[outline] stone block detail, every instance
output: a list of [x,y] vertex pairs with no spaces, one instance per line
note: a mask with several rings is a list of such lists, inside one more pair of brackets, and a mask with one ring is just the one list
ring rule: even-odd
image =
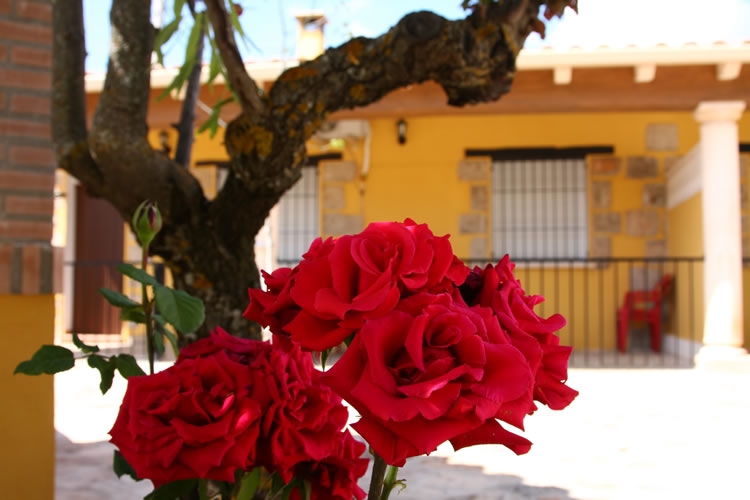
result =
[[629,236],[638,237],[651,237],[656,236],[660,233],[662,226],[659,213],[654,211],[645,210],[633,210],[628,212],[626,218],[626,231]]
[[606,258],[612,256],[612,247],[611,238],[607,236],[597,236],[592,239],[591,256],[593,258]]
[[744,184],[740,184],[740,195],[741,209],[744,209],[743,210],[748,208],[748,189],[747,184],[742,183]]
[[658,240],[650,240],[646,241],[645,250],[645,258],[662,257],[666,257],[668,252],[667,241],[662,239]]
[[593,229],[595,232],[614,233],[620,233],[622,224],[621,221],[621,214],[617,213],[599,213],[593,215]]
[[647,125],[646,132],[646,147],[648,151],[655,152],[673,152],[679,150],[679,138],[677,125],[672,123],[652,123]]
[[471,209],[477,211],[488,211],[488,196],[487,187],[480,185],[475,185],[471,187],[470,193],[471,205]]
[[363,219],[361,215],[338,214],[324,214],[322,222],[322,233],[326,236],[337,236],[347,234],[359,233],[363,228]]
[[322,178],[323,182],[349,182],[354,181],[357,177],[357,164],[352,161],[340,161],[335,162],[327,162],[322,165]]
[[470,242],[469,257],[471,259],[483,259],[488,257],[489,253],[488,249],[487,238],[483,237],[473,237]]
[[642,198],[644,207],[666,207],[667,189],[665,184],[645,184],[643,187],[643,193]]
[[747,178],[748,174],[748,169],[750,169],[750,155],[740,155],[740,177],[743,179]]
[[461,214],[459,217],[459,232],[463,234],[482,233],[486,232],[486,219],[485,215],[479,214]]
[[457,171],[459,180],[472,182],[481,181],[487,181],[490,177],[490,162],[485,159],[464,159],[459,162]]
[[669,175],[672,170],[683,158],[683,156],[669,156],[664,158],[665,175]]
[[742,233],[746,233],[750,232],[750,222],[747,215],[742,215],[741,218],[741,229]]
[[609,181],[593,181],[591,184],[593,208],[600,209],[606,209],[610,208],[612,199],[612,183]]
[[743,258],[747,258],[750,257],[750,239],[746,238],[742,238],[742,252]]
[[632,178],[649,178],[658,177],[659,173],[659,168],[658,159],[654,157],[642,156],[633,156],[627,158],[627,177]]
[[344,185],[325,185],[322,190],[321,197],[321,205],[324,210],[343,210],[346,206]]
[[608,176],[612,176],[616,175],[620,172],[622,163],[622,158],[612,156],[610,157],[599,156],[590,158],[591,175]]

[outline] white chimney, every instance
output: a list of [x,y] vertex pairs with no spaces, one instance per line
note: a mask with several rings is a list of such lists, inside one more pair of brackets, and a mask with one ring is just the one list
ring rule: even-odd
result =
[[311,11],[301,11],[294,14],[298,22],[298,30],[296,52],[297,59],[302,62],[314,59],[324,52],[324,25],[328,22],[322,11],[313,10]]

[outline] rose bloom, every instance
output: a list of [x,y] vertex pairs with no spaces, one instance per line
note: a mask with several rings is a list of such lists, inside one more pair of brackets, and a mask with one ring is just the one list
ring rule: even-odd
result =
[[343,356],[322,378],[360,413],[361,419],[352,426],[388,464],[402,466],[407,458],[432,452],[443,442],[450,441],[455,449],[476,444],[503,444],[517,453],[525,453],[531,445],[528,441],[505,430],[495,419],[505,417],[505,407],[530,392],[533,381],[533,373],[521,352],[512,345],[489,309],[469,308],[461,301],[454,301],[448,293],[436,295],[424,293],[404,299],[395,310],[381,318],[366,321]]
[[257,402],[249,397],[250,374],[245,366],[234,362],[222,351],[208,357],[185,360],[155,375],[131,377],[117,418],[110,432],[111,440],[134,470],[138,478],[151,479],[155,487],[171,482],[184,479],[202,478],[233,482],[235,471],[244,467],[255,455],[255,444],[259,434],[261,410]]
[[292,480],[294,467],[301,462],[325,460],[335,452],[336,442],[347,422],[348,412],[337,395],[327,386],[320,383],[318,371],[313,368],[310,354],[302,352],[297,346],[288,351],[277,348],[271,349],[266,356],[256,358],[249,366],[253,382],[252,396],[262,409],[261,433],[258,443],[257,464],[264,466],[267,470],[278,473],[285,482]]
[[[357,441],[347,430],[336,437],[334,449],[332,454],[319,461],[301,462],[294,467],[294,477],[310,482],[311,488],[310,500],[359,500],[363,500],[367,495],[358,485],[356,481],[366,473],[369,459],[361,458],[366,448],[365,444]],[[291,496],[292,500],[302,500],[298,490],[294,490]]]
[[372,223],[360,234],[342,236],[336,239],[316,240],[299,265],[292,270],[278,270],[270,275],[264,274],[268,291],[250,290],[250,304],[245,313],[245,317],[269,327],[274,334],[287,336],[307,350],[321,351],[337,346],[359,329],[367,319],[381,317],[394,309],[402,297],[422,292],[438,293],[448,291],[464,280],[469,270],[455,256],[447,236],[436,237],[425,224],[418,224],[408,219],[403,223]]
[[490,308],[494,313],[500,325],[508,335],[511,341],[526,357],[535,376],[535,383],[532,390],[526,397],[528,405],[517,406],[514,410],[517,419],[523,417],[522,413],[527,413],[536,409],[532,399],[542,403],[555,410],[562,409],[569,405],[579,393],[566,385],[568,361],[573,347],[559,345],[559,338],[555,333],[566,325],[565,319],[559,314],[555,314],[546,319],[539,316],[532,309],[544,300],[540,295],[527,296],[513,273],[514,266],[507,254],[496,266],[488,265],[483,269],[475,268],[467,278],[466,282],[460,287],[461,293],[467,304]]
[[193,358],[208,357],[220,352],[224,353],[233,361],[242,364],[247,365],[264,351],[271,349],[269,343],[235,337],[218,326],[216,329],[210,332],[209,336],[187,345],[181,348],[177,363]]

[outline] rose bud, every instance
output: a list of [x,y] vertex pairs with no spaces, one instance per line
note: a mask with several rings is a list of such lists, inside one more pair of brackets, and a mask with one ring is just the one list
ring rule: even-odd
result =
[[146,200],[139,205],[134,214],[132,220],[132,225],[137,238],[141,245],[144,247],[148,246],[162,227],[162,217],[156,203],[150,200]]

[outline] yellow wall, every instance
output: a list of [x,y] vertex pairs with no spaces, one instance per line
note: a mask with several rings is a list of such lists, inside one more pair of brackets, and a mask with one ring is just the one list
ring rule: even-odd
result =
[[[675,316],[672,330],[681,338],[702,342],[704,315],[703,272],[703,263],[692,261],[675,263],[675,290],[674,294]],[[702,193],[698,193],[668,211],[668,250],[670,256],[679,257],[694,257],[703,255],[702,204]]]
[[[459,235],[457,216],[469,203],[467,190],[456,183],[456,166],[469,148],[544,147],[565,147],[599,145],[613,145],[617,156],[650,155],[662,158],[687,153],[698,140],[698,128],[691,113],[580,113],[576,114],[437,116],[408,119],[407,144],[398,145],[394,119],[380,119],[371,121],[373,135],[372,168],[367,180],[364,201],[364,221],[399,220],[408,216],[430,224],[437,233],[450,233],[458,255],[468,256],[470,237]],[[647,153],[645,140],[646,128],[649,123],[675,123],[678,127],[680,151],[668,153]],[[638,188],[643,184],[616,179],[615,190],[623,189],[640,199]],[[612,200],[629,209],[630,196],[618,195]],[[625,247],[612,249],[618,256],[628,253],[627,240],[623,240]]]
[[[466,212],[472,201],[466,184],[458,181],[456,168],[468,149],[598,146],[613,146],[616,157],[648,155],[657,158],[660,166],[659,177],[652,179],[629,179],[625,174],[625,162],[616,176],[596,178],[612,181],[612,205],[607,211],[622,213],[622,233],[612,235],[612,256],[643,257],[645,239],[625,235],[625,212],[642,207],[642,189],[645,182],[664,183],[665,160],[687,153],[699,140],[699,129],[692,112],[632,113],[574,113],[519,115],[482,115],[413,117],[408,119],[407,143],[400,145],[397,140],[396,117],[371,120],[372,139],[371,162],[368,176],[362,176],[363,143],[350,141],[342,152],[344,160],[355,160],[361,177],[346,186],[346,205],[340,213],[361,215],[366,223],[383,220],[402,220],[407,217],[430,224],[436,234],[451,234],[456,255],[467,257],[470,253],[470,242],[477,234],[459,234],[458,214]],[[630,285],[630,271],[623,264],[605,268],[581,268],[574,270],[518,269],[525,278],[525,289],[547,296],[550,302],[540,310],[547,314],[558,310],[567,316],[571,325],[562,334],[563,341],[575,329],[575,344],[593,349],[614,347],[614,313]],[[677,314],[668,330],[684,338],[699,338],[702,319],[702,270],[697,263],[681,263],[674,269],[661,268],[660,272],[674,272],[679,276],[674,297]],[[664,222],[658,234],[649,239],[667,239],[668,255],[682,257],[702,256],[702,236],[700,232],[700,195],[671,210],[658,209]],[[667,152],[651,152],[646,149],[646,128],[651,123],[673,123],[678,128],[679,150]],[[221,130],[213,140],[205,134],[197,134],[192,161],[226,159]],[[210,198],[215,191],[215,172],[210,169],[193,167]],[[750,142],[750,114],[745,114],[740,122],[740,141]],[[327,151],[326,144],[312,142],[307,146],[311,154]],[[174,148],[175,134],[169,130],[169,143]],[[159,132],[154,130],[151,138],[156,143]],[[496,256],[503,253],[502,249],[490,249]],[[750,307],[750,293],[746,293],[746,299]],[[575,293],[570,292],[571,279]],[[592,295],[584,301],[585,292]],[[750,269],[746,274],[750,283]],[[747,330],[750,339],[749,320]]]
[[12,374],[18,363],[29,358],[43,344],[53,344],[54,320],[54,295],[19,296],[0,295],[0,316],[2,323],[2,354],[0,358],[0,393],[3,399],[3,408],[0,414],[0,490],[4,499],[19,499],[52,500],[54,496],[54,466],[55,454],[53,378],[49,376],[32,377]]

